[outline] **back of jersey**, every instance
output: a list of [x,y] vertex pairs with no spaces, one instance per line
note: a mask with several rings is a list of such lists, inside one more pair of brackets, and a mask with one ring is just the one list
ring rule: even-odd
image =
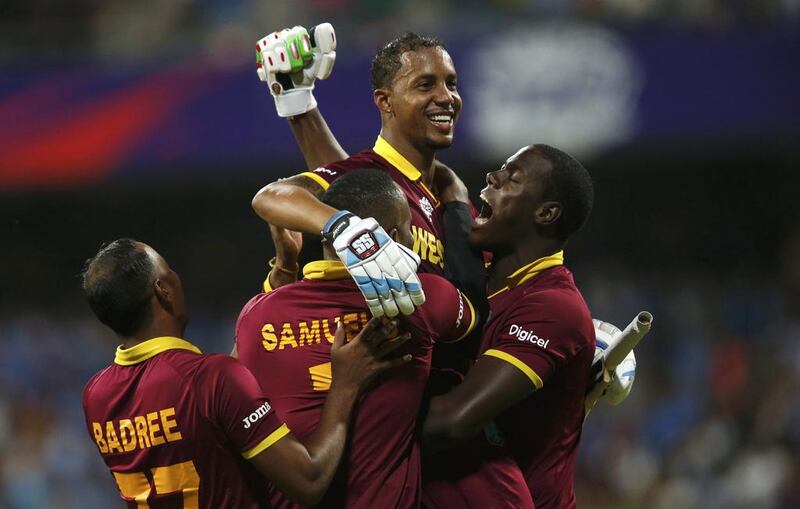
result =
[[[201,354],[193,345],[177,338],[156,338],[128,350],[118,350],[115,363],[93,377],[84,390],[84,407],[88,429],[117,484],[121,495],[130,508],[177,508],[264,507],[266,483],[246,460],[248,453],[257,454],[265,436],[280,439],[283,426],[262,396],[256,382],[243,366],[226,356]],[[243,385],[246,390],[228,390]]]
[[[352,431],[345,458],[321,506],[360,508],[410,508],[419,506],[421,494],[420,454],[416,431],[417,416],[429,374],[433,341],[455,339],[468,332],[473,322],[471,309],[456,289],[442,278],[425,273],[422,278],[429,298],[417,314],[401,319],[401,332],[412,332],[412,338],[398,353],[412,353],[413,361],[380,376],[360,399],[354,414]],[[252,299],[243,309],[237,325],[236,340],[240,360],[254,373],[278,411],[301,441],[306,440],[317,427],[331,381],[330,348],[338,321],[343,323],[348,339],[354,337],[370,318],[361,293],[339,262],[321,261],[306,265],[306,279]],[[296,507],[277,493],[271,500],[279,507]]]

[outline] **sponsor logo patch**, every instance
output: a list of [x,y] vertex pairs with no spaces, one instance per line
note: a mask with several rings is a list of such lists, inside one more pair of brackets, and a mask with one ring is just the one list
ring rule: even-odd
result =
[[521,342],[527,342],[546,349],[550,340],[548,339],[541,338],[531,331],[522,329],[519,325],[511,324],[509,331],[509,335],[514,336]]
[[377,252],[379,248],[378,242],[377,241],[371,232],[364,232],[353,240],[350,244],[350,249],[362,260],[367,258]]
[[248,416],[243,419],[243,427],[248,430],[252,425],[265,415],[271,410],[271,406],[267,403],[265,403],[260,406]]

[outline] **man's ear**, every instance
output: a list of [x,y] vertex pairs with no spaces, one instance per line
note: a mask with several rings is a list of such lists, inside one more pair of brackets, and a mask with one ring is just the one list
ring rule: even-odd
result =
[[172,299],[173,295],[173,291],[169,284],[158,278],[153,284],[155,296],[161,307],[165,309],[168,313],[173,314],[174,307]]
[[392,115],[391,93],[388,89],[380,88],[373,91],[373,100],[375,104],[382,114]]
[[394,227],[390,229],[388,233],[392,240],[396,242],[400,242],[399,237],[399,229],[398,227]]
[[560,202],[552,201],[547,201],[540,205],[540,206],[535,213],[535,222],[544,226],[552,225],[560,218],[562,211],[562,206]]

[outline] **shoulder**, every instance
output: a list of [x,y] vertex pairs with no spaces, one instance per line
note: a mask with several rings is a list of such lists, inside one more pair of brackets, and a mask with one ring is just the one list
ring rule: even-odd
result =
[[515,305],[514,311],[510,319],[523,324],[527,323],[544,325],[553,334],[564,338],[573,337],[576,341],[589,343],[593,338],[593,326],[590,311],[582,296],[575,286],[566,281],[551,281],[544,285],[532,285],[524,290]]
[[271,295],[275,294],[285,287],[281,287],[268,293],[260,293],[254,296],[244,305],[240,311],[238,321],[240,321],[244,318],[254,313],[257,313],[265,301],[269,299]]
[[453,284],[445,278],[439,275],[431,273],[419,273],[418,276],[423,286],[423,289],[427,290],[428,287],[435,288],[454,288]]
[[556,267],[543,273],[524,287],[521,299],[525,305],[535,306],[540,309],[544,307],[555,316],[564,316],[568,318],[574,318],[584,315],[589,316],[588,307],[582,295],[575,284],[570,271],[564,267]]
[[273,307],[280,302],[285,300],[287,295],[294,293],[303,280],[301,280],[286,285],[266,293],[260,293],[254,296],[244,305],[239,314],[237,321],[237,329],[239,324],[252,318],[258,318],[265,313],[274,311]]
[[436,306],[432,309],[438,309],[438,306],[446,304],[456,298],[460,292],[451,282],[442,276],[430,273],[420,273],[418,275],[422,288],[426,295],[426,302]]
[[243,377],[247,377],[250,373],[248,369],[238,360],[226,354],[215,354],[203,354],[198,362],[194,375],[191,379],[199,389],[212,390],[221,385],[239,381]]
[[348,171],[361,168],[366,164],[373,165],[382,161],[382,158],[372,150],[362,150],[362,151],[352,155],[345,159],[332,163],[327,164],[322,167],[318,168],[315,172],[319,171],[340,172]]
[[96,373],[88,380],[83,389],[82,394],[84,405],[86,404],[92,393],[102,382],[104,375],[114,366],[109,366]]

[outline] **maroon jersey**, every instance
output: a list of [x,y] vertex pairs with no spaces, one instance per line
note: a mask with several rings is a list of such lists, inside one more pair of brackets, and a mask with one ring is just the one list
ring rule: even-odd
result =
[[503,444],[491,444],[482,436],[467,443],[425,459],[423,479],[423,506],[427,509],[534,509],[534,504],[523,474],[515,460]]
[[563,251],[554,255],[536,260],[508,277],[508,287],[489,296],[491,315],[485,327],[480,353],[507,361],[522,371],[536,387],[536,392],[499,415],[495,420],[496,426],[487,427],[487,436],[500,442],[505,441],[523,471],[537,509],[576,507],[573,486],[574,468],[584,415],[584,397],[589,378],[595,343],[594,329],[589,310],[574,282],[571,272],[563,264]]
[[440,202],[422,181],[420,171],[416,168],[380,135],[372,150],[364,150],[341,161],[329,164],[310,172],[300,174],[314,180],[326,190],[333,181],[348,172],[366,168],[373,168],[385,170],[399,186],[407,197],[411,212],[411,227],[414,240],[413,249],[421,258],[420,271],[444,276],[444,230]]
[[[321,505],[328,507],[371,508],[416,508],[420,502],[420,456],[417,432],[417,416],[429,373],[433,342],[458,340],[469,332],[474,325],[473,305],[443,277],[423,273],[420,278],[428,299],[414,314],[400,319],[400,331],[412,333],[412,338],[399,352],[413,354],[413,361],[385,374],[374,382],[355,410],[350,444],[336,478]],[[343,323],[348,339],[354,337],[366,323],[370,316],[362,295],[340,261],[316,261],[304,266],[304,279],[251,299],[242,310],[236,328],[236,343],[239,359],[255,374],[275,408],[301,440],[307,439],[318,425],[322,409],[331,381],[330,349],[338,322]],[[279,507],[294,507],[292,503],[276,492],[272,502]]]
[[128,507],[215,509],[223,507],[251,508],[267,506],[267,483],[246,460],[255,456],[289,433],[289,429],[276,416],[253,375],[236,360],[224,355],[204,355],[192,344],[175,337],[162,337],[149,340],[128,349],[117,348],[114,364],[98,373],[87,383],[82,397],[88,431],[115,480]]

